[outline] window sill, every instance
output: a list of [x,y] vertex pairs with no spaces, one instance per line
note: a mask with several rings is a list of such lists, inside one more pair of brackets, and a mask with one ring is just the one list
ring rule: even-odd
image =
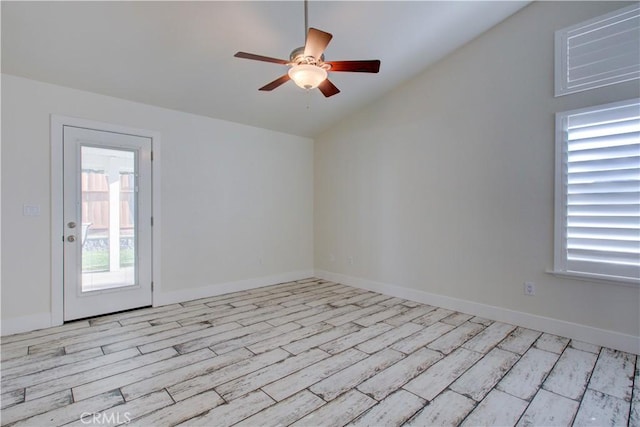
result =
[[564,278],[600,283],[620,285],[631,287],[636,287],[640,286],[640,279],[635,279],[622,277],[601,275],[588,273],[571,272],[565,271],[547,270],[547,273]]

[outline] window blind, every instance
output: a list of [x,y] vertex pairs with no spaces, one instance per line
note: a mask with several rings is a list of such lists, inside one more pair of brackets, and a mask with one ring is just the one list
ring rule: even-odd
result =
[[640,99],[610,107],[565,116],[565,185],[566,193],[564,218],[565,228],[566,271],[640,279]]
[[640,5],[636,4],[631,6],[556,32],[556,96],[562,95],[634,79],[640,78]]

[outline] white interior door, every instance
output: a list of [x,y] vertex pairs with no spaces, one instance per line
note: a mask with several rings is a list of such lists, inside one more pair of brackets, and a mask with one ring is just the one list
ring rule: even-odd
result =
[[64,232],[64,320],[71,320],[151,305],[152,298],[151,169],[151,138],[70,126],[64,126],[63,139],[64,200],[63,204]]

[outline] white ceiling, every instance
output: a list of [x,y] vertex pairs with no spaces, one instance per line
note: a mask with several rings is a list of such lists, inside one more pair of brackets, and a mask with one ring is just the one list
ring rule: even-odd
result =
[[325,52],[326,60],[381,59],[379,74],[347,73],[330,73],[330,79],[342,92],[327,99],[317,90],[307,93],[290,82],[271,92],[258,92],[258,88],[286,73],[287,66],[233,58],[238,50],[287,60],[291,50],[304,44],[304,7],[301,1],[122,2],[38,2],[2,1],[2,72],[135,101],[303,136],[315,136],[354,111],[414,76],[431,64],[524,7],[529,1],[333,1],[313,0],[309,2],[309,25],[333,34],[333,39]]

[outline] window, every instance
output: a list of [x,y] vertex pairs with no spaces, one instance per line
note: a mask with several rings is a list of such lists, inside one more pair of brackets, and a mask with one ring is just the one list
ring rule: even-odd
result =
[[567,28],[557,31],[555,37],[555,95],[558,96],[640,78],[640,5],[636,4]]
[[629,282],[640,283],[640,98],[626,101],[556,114],[556,212],[555,271],[559,273]]

